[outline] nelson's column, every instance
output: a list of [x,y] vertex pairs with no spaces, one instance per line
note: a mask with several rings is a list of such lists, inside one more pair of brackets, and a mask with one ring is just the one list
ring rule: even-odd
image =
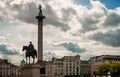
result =
[[40,77],[45,77],[45,76],[46,72],[45,74],[46,70],[46,66],[45,68],[46,64],[43,60],[43,19],[45,19],[45,15],[44,17],[42,13],[41,5],[39,5],[39,12],[38,16],[36,16],[37,21],[38,19],[38,59],[37,64],[41,65],[40,66]]
[[39,12],[38,16],[36,16],[37,21],[38,19],[38,59],[37,63],[39,63],[43,62],[43,18],[44,20],[45,16],[43,16],[42,12],[41,5],[39,5]]

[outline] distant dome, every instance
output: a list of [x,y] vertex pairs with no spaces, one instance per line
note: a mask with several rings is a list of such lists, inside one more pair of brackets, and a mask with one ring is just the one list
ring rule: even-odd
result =
[[21,62],[21,65],[27,64],[26,63],[24,60],[24,58]]

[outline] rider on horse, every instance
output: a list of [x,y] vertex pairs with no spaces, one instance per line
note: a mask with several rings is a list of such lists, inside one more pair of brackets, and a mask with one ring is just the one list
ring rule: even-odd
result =
[[34,50],[34,46],[30,40],[30,43],[28,47],[29,47],[30,52],[32,52]]

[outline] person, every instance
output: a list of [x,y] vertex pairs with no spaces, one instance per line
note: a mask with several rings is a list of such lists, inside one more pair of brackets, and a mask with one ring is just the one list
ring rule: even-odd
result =
[[28,47],[29,47],[30,51],[33,51],[34,50],[34,46],[30,40],[30,43]]

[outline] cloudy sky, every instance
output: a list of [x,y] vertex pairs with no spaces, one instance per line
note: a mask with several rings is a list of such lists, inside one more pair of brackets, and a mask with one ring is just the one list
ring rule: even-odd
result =
[[24,52],[22,52],[22,49],[23,45],[28,45],[31,40],[35,46],[36,50],[37,48],[37,21],[34,17],[38,15],[38,7],[40,3],[42,5],[43,13],[46,17],[43,28],[44,32],[44,37],[43,35],[44,41],[43,40],[44,46],[44,59],[47,60],[52,58],[50,57],[60,57],[79,54],[80,55],[82,60],[88,60],[90,57],[98,55],[119,55],[120,53],[120,1],[118,0],[0,0],[0,58],[8,59],[10,61],[15,64],[19,64],[22,59],[24,59]]

